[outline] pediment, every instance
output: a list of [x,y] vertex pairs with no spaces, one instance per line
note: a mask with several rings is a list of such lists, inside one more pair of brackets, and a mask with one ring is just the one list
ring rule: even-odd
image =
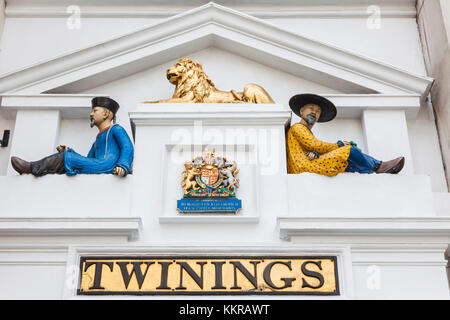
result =
[[416,75],[376,61],[352,53],[286,30],[249,15],[212,3],[205,5],[126,34],[71,53],[66,54],[27,68],[0,76],[0,92],[11,94],[79,93],[158,65],[203,49],[213,47],[239,55],[276,69],[305,79],[347,94],[374,94],[378,93],[396,95],[414,94],[426,97],[433,79]]

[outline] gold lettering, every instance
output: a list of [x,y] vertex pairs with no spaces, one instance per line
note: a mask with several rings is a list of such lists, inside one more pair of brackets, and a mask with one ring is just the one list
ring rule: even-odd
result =
[[279,293],[297,295],[317,294],[338,295],[339,291],[336,257],[323,257],[319,258],[301,257],[254,257],[224,258],[219,256],[204,258],[153,257],[149,258],[141,257],[130,257],[126,259],[110,257],[100,258],[81,258],[81,268],[79,294],[135,294],[144,295],[200,293],[205,295],[212,294],[268,294]]

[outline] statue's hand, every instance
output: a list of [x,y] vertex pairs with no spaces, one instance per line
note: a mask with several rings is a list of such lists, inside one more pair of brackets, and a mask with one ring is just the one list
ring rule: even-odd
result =
[[113,174],[117,175],[121,177],[125,176],[126,172],[125,171],[122,167],[118,166],[114,168],[113,173]]
[[307,158],[311,161],[317,158],[318,158],[316,154],[313,152],[309,151],[307,154]]
[[56,150],[59,152],[63,152],[69,149],[68,148],[68,147],[64,145],[58,145],[60,146],[56,147]]

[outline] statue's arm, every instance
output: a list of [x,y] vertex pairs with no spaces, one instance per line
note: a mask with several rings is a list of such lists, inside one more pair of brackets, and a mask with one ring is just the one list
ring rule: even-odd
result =
[[305,150],[317,152],[319,154],[326,153],[339,148],[339,145],[336,143],[332,143],[324,142],[316,138],[305,126],[301,125],[295,125],[290,128],[294,137],[302,146]]
[[132,143],[126,131],[120,126],[116,124],[112,133],[118,144],[120,149],[120,156],[118,161],[116,165],[124,169],[127,175],[130,171],[131,165],[133,161],[134,155],[134,148]]
[[89,158],[95,158],[95,142],[91,147],[91,148],[87,156]]

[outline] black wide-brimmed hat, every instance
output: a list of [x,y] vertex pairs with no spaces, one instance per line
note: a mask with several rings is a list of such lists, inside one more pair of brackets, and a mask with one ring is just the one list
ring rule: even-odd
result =
[[106,97],[96,97],[91,100],[92,105],[92,108],[99,106],[109,110],[115,115],[117,112],[120,106],[119,105],[116,101],[110,98]]
[[313,104],[318,105],[321,109],[321,114],[317,122],[326,122],[330,121],[336,117],[337,111],[335,106],[332,102],[325,98],[321,96],[313,94],[297,94],[292,97],[289,101],[290,108],[295,114],[301,117],[300,113],[300,109],[304,106],[308,104]]

